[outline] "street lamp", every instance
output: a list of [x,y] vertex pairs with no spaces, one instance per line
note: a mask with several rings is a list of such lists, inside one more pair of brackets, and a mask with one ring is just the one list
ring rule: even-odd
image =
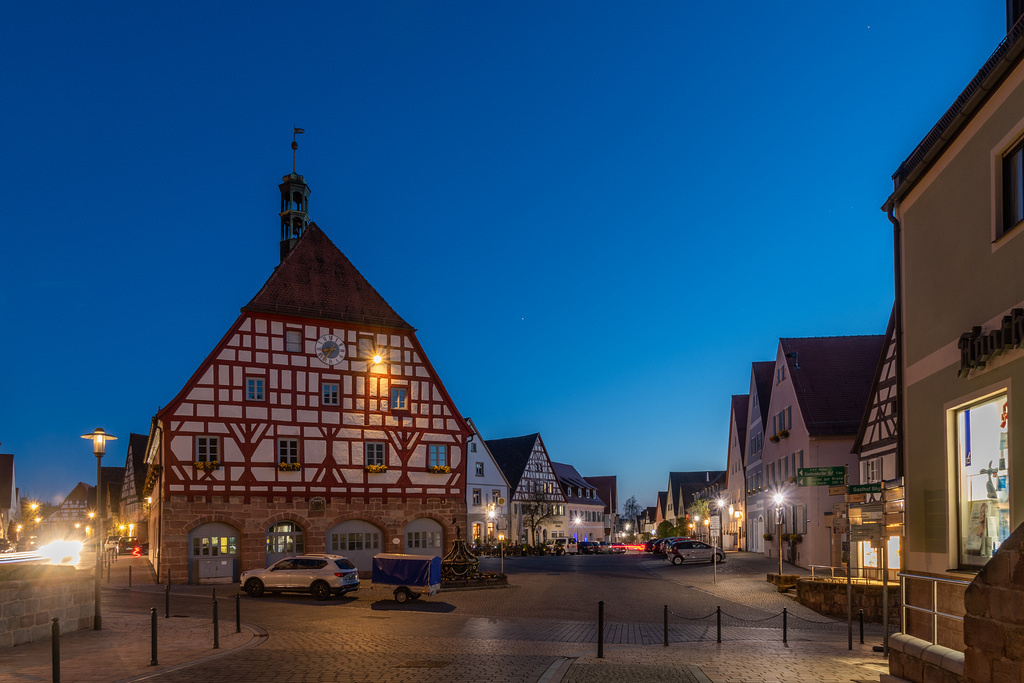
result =
[[101,550],[103,526],[102,482],[101,459],[105,452],[107,442],[118,438],[108,434],[101,428],[96,428],[93,433],[82,435],[81,438],[93,440],[93,453],[96,457],[97,469],[97,515],[95,588],[94,630],[102,630],[101,605],[101,590],[100,585],[102,570],[102,554]]
[[575,538],[578,544],[579,541],[578,536],[579,531],[579,527],[581,523],[581,517],[577,515],[573,520],[573,523],[575,527]]
[[783,495],[777,492],[774,496],[774,500],[776,504],[777,533],[779,541],[779,580],[781,581],[783,571],[782,556],[782,509]]
[[724,528],[722,522],[722,511],[725,506],[725,502],[723,498],[718,498],[717,502],[719,525],[719,546],[723,548],[724,552]]

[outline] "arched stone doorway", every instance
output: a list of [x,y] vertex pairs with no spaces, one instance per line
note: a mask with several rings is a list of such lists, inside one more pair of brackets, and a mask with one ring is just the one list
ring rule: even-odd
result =
[[409,523],[404,530],[404,552],[408,554],[429,555],[435,555],[442,556],[444,547],[444,530],[440,523],[430,518],[421,518]]
[[303,528],[294,521],[283,521],[275,524],[267,529],[266,538],[266,566],[286,557],[302,554],[305,552],[305,533]]
[[340,523],[331,528],[326,535],[326,553],[343,555],[353,563],[360,572],[372,572],[372,559],[375,554],[387,551],[383,546],[384,534],[382,530],[369,522],[362,520],[349,520]]
[[240,532],[229,524],[216,522],[203,524],[192,530],[188,536],[189,561],[188,566],[188,583],[229,583],[238,579],[239,571]]

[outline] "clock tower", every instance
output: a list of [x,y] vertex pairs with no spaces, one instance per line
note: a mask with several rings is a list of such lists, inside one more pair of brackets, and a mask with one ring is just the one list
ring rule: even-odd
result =
[[[282,261],[292,249],[305,231],[309,223],[308,202],[310,191],[302,176],[296,173],[295,154],[298,145],[293,136],[292,146],[293,152],[293,168],[292,173],[283,177],[283,181],[279,186],[281,197],[281,209],[280,213],[281,227],[280,256]],[[296,135],[303,130],[295,128]]]

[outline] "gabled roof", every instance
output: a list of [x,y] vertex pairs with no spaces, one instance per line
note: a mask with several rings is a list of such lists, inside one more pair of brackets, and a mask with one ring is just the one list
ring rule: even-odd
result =
[[125,476],[127,478],[128,464],[130,458],[134,480],[128,483],[134,491],[137,496],[142,497],[143,490],[148,469],[146,462],[146,454],[148,443],[148,436],[130,432],[128,450],[126,457]]
[[789,376],[792,381],[804,422],[810,436],[853,436],[857,433],[870,391],[874,374],[885,337],[880,335],[779,339]]
[[775,361],[762,361],[752,363],[752,371],[762,426],[766,425],[774,376]]
[[[554,472],[562,488],[568,503],[575,504],[598,505],[605,505],[598,495],[594,485],[579,474],[577,470],[571,465],[563,463],[557,463],[552,461],[551,464]],[[596,491],[593,498],[588,498],[581,496],[576,496],[574,492],[577,487]]]
[[669,484],[670,488],[669,495],[673,496],[673,505],[677,518],[684,516],[687,506],[692,502],[694,494],[707,487],[725,474],[725,470],[719,471],[670,472]]
[[657,515],[664,519],[666,518],[668,494],[666,491],[658,492],[657,505]]
[[539,437],[539,432],[528,435],[489,440],[485,442],[493,457],[505,476],[510,486],[510,493],[517,490],[524,471]]
[[617,477],[613,475],[607,475],[605,476],[589,476],[585,478],[597,489],[599,497],[605,502],[605,512],[618,514],[617,489]]
[[731,402],[732,419],[734,420],[737,431],[737,435],[741,457],[741,463],[746,452],[746,446],[747,430],[748,426],[747,422],[749,402],[749,395],[733,395]]
[[242,312],[259,312],[301,316],[348,323],[406,329],[413,328],[401,318],[315,223],[311,223],[292,249],[252,300],[242,308]]

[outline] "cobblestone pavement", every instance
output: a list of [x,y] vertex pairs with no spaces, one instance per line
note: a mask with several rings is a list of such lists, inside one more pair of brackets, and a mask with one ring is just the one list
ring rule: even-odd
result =
[[[105,632],[80,632],[62,639],[62,656],[69,653],[82,675],[63,678],[72,681],[260,681],[298,683],[306,681],[496,681],[500,682],[653,681],[768,683],[775,681],[877,681],[887,662],[870,648],[880,641],[880,629],[869,630],[869,643],[847,650],[846,624],[811,612],[764,582],[764,557],[732,552],[715,579],[712,566],[673,566],[646,555],[505,559],[511,587],[502,589],[450,592],[402,605],[364,588],[353,597],[320,602],[297,595],[239,599],[244,633],[234,634],[234,585],[219,586],[221,651],[210,650],[212,587],[179,585],[172,588],[171,619],[163,619],[164,587],[154,584],[105,590]],[[0,680],[47,681],[49,643],[18,647],[20,664],[0,654]],[[155,605],[161,616],[161,667],[148,667],[148,612]],[[597,601],[605,600],[605,657],[597,658]],[[780,613],[784,606],[793,617],[786,644],[782,642]],[[729,618],[723,619],[722,644],[717,643],[714,611],[719,605]],[[670,608],[670,646],[663,646],[665,605]],[[106,625],[119,619],[135,623],[134,629]],[[483,569],[498,569],[498,559],[484,558]],[[189,667],[180,663],[206,657]]]

